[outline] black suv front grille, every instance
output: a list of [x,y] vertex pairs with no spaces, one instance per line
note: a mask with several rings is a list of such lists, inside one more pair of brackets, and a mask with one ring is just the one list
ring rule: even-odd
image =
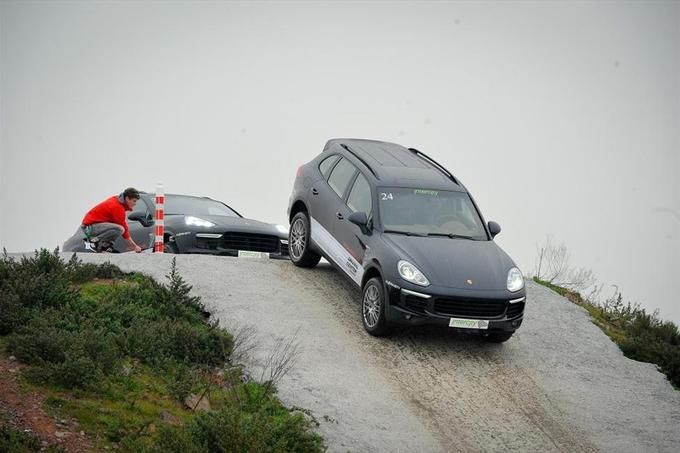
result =
[[279,238],[275,236],[259,234],[244,233],[228,232],[223,235],[221,246],[224,248],[234,250],[240,250],[264,252],[269,253],[275,253],[279,251]]
[[456,317],[482,319],[488,319],[501,317],[505,312],[508,300],[490,299],[454,298],[448,297],[439,297],[435,299],[434,310],[439,314]]

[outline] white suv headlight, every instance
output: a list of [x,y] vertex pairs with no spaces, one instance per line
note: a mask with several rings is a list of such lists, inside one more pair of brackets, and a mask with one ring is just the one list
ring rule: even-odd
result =
[[214,227],[215,225],[214,223],[207,220],[192,216],[187,216],[186,215],[185,220],[186,225],[202,227]]
[[398,271],[400,276],[405,280],[414,284],[421,286],[429,286],[430,283],[426,277],[414,265],[409,262],[401,259],[398,263]]
[[278,224],[274,226],[280,233],[288,235],[289,231],[287,227],[286,227],[282,225]]
[[524,287],[524,280],[521,272],[518,268],[514,267],[509,270],[507,277],[507,289],[512,292],[516,292]]

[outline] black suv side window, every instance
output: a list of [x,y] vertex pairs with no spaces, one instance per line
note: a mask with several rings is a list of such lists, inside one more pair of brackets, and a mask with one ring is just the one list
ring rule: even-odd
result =
[[365,212],[369,217],[372,210],[372,198],[369,184],[363,174],[359,173],[359,174],[350,192],[347,202],[348,207],[354,212]]
[[327,179],[329,173],[336,161],[338,160],[339,156],[335,155],[333,155],[323,160],[319,165],[319,169],[322,174],[324,177],[324,179]]
[[340,162],[334,167],[328,180],[328,184],[341,199],[343,198],[349,183],[354,176],[356,169],[346,158],[342,158]]

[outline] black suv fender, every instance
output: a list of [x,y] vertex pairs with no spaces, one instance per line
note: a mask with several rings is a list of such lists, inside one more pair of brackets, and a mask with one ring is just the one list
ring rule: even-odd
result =
[[311,216],[309,208],[304,201],[300,197],[294,202],[292,203],[289,212],[289,224],[291,223],[294,216],[299,212],[307,212],[307,216]]
[[381,266],[377,259],[371,258],[365,266],[364,268],[364,272],[361,283],[362,290],[367,281],[374,277],[380,278],[384,285],[385,280]]

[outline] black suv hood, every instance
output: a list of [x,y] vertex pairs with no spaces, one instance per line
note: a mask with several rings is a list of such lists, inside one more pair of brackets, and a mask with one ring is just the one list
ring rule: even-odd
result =
[[279,232],[275,225],[251,219],[236,217],[203,215],[195,217],[215,223],[217,225],[212,228],[204,228],[186,225],[184,220],[185,216],[180,214],[173,214],[166,217],[167,221],[172,221],[177,222],[176,227],[177,230],[185,230],[207,232],[213,231],[219,233],[228,231],[264,234],[275,236],[283,239],[287,239],[287,234]]
[[[431,284],[445,287],[478,290],[503,290],[507,288],[507,273],[515,264],[505,252],[492,241],[477,241],[462,239],[453,239],[446,237],[423,237],[384,233],[381,238],[403,252],[401,259],[405,259],[415,265],[427,277]],[[466,280],[471,280],[473,284],[467,284]]]

